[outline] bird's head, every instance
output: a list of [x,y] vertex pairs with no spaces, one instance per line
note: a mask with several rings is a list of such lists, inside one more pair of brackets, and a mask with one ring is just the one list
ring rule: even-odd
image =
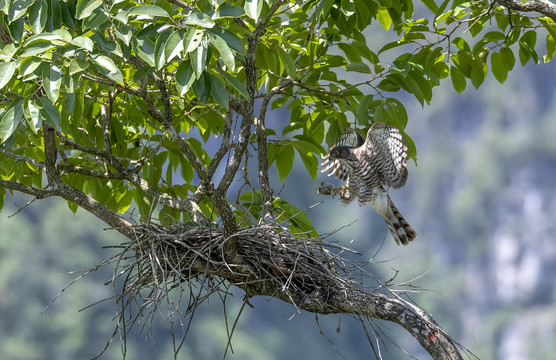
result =
[[350,150],[348,147],[344,146],[339,146],[330,150],[330,157],[333,159],[347,159],[350,155]]

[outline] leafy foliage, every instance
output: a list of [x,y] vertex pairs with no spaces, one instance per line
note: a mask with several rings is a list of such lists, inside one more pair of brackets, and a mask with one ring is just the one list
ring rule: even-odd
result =
[[[318,169],[317,156],[326,152],[326,146],[334,143],[344,127],[353,124],[365,132],[372,122],[382,121],[404,130],[409,117],[397,93],[404,90],[424,106],[432,101],[433,89],[449,76],[455,90],[462,93],[469,82],[477,88],[485,81],[489,67],[497,81],[504,82],[518,59],[521,64],[551,60],[555,52],[556,27],[553,19],[514,13],[509,18],[507,9],[486,1],[393,1],[331,0],[283,1],[261,0],[201,1],[102,1],[98,0],[36,1],[17,0],[0,2],[0,25],[4,33],[0,59],[0,141],[2,145],[0,179],[41,189],[47,186],[40,163],[45,158],[43,132],[45,124],[56,130],[59,156],[58,168],[63,181],[121,214],[134,203],[142,216],[149,216],[157,199],[132,179],[139,177],[160,193],[179,199],[191,198],[208,179],[199,179],[199,169],[206,169],[210,178],[221,159],[215,160],[207,144],[212,137],[221,138],[233,127],[227,118],[252,116],[258,98],[266,99],[273,109],[286,106],[290,111],[289,121],[264,133],[268,140],[268,164],[276,166],[280,181],[289,175],[297,155],[314,180]],[[293,216],[296,208],[280,198],[271,203],[277,211],[289,215],[289,224],[301,231],[314,231],[310,221]],[[163,213],[167,221],[190,221],[190,214],[164,203]],[[371,32],[391,32],[394,40],[372,49],[366,40]],[[218,213],[214,199],[203,195],[195,200],[208,218]],[[417,151],[410,137],[405,133],[411,158],[416,159]],[[538,55],[538,42],[546,43],[546,54]],[[254,147],[261,146],[259,136],[249,138]],[[255,192],[238,194],[239,204]],[[177,144],[173,132],[187,141]],[[254,84],[248,72],[255,66]],[[238,146],[238,137],[225,150]],[[253,216],[264,208],[250,208]],[[202,142],[190,135],[198,132]],[[78,205],[70,202],[70,208],[75,211]],[[184,148],[193,155],[184,156]]]

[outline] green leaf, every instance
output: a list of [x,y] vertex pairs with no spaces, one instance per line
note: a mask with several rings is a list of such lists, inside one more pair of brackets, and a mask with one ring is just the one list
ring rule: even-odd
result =
[[45,96],[38,98],[40,107],[40,113],[45,122],[49,125],[55,129],[60,129],[61,115],[57,106],[55,106],[49,98]]
[[391,17],[387,9],[378,9],[376,17],[382,27],[387,31],[391,28],[392,21]]
[[172,32],[171,28],[168,28],[161,32],[157,38],[155,45],[154,54],[154,58],[157,71],[163,68],[166,63],[166,54],[165,56],[166,43],[170,36]]
[[228,69],[232,71],[235,69],[235,59],[233,54],[231,50],[224,39],[217,35],[214,35],[209,38],[219,52],[222,60]]
[[525,65],[531,57],[534,61],[536,63],[540,62],[538,56],[535,50],[536,38],[536,32],[532,30],[525,32],[521,37],[519,41],[520,48],[519,53],[520,62]]
[[24,15],[25,15],[27,8],[32,5],[32,1],[28,0],[17,0],[13,1],[10,1],[9,4],[8,19],[10,23],[13,23]]
[[48,3],[44,0],[38,0],[33,3],[29,9],[29,21],[32,31],[37,34],[42,32],[42,31],[46,25],[48,17]]
[[210,12],[209,14],[212,19],[229,18],[237,18],[241,17],[244,13],[244,9],[238,6],[234,6],[222,5],[216,9],[215,10]]
[[62,9],[59,0],[50,0],[50,11],[49,16],[47,20],[46,29],[49,31],[53,31],[57,29],[60,29],[62,25]]
[[130,16],[145,16],[152,17],[156,16],[163,17],[170,17],[168,12],[162,8],[156,5],[138,5],[128,10],[127,15]]
[[179,30],[172,33],[166,42],[165,47],[166,62],[171,61],[174,57],[179,56],[181,51],[183,50],[184,46],[182,38],[182,34],[183,30]]
[[280,46],[272,43],[271,48],[274,53],[278,55],[278,57],[284,68],[286,75],[293,79],[297,78],[296,77],[296,66],[294,61],[290,55]]
[[291,171],[295,155],[293,146],[290,144],[280,144],[278,147],[278,153],[276,159],[276,165],[280,181],[283,181]]
[[408,120],[408,116],[405,108],[402,103],[398,100],[394,98],[387,98],[384,104],[385,105],[384,114],[387,120],[387,123],[394,126],[402,131],[406,127]]
[[199,140],[190,137],[187,140],[191,148],[197,157],[201,162],[205,166],[209,164],[211,159],[210,158],[210,157],[203,147],[203,146]]
[[244,9],[247,16],[256,21],[257,21],[261,12],[262,8],[263,0],[245,0]]
[[218,76],[207,74],[210,76],[211,86],[211,93],[213,98],[219,106],[227,109],[229,106],[229,95],[224,83]]
[[436,14],[437,13],[439,9],[434,0],[422,0],[423,4],[434,14]]
[[19,69],[19,75],[26,77],[27,76],[32,73],[40,66],[42,62],[41,59],[40,59],[33,57],[26,57],[21,61]]
[[372,99],[373,99],[373,95],[366,95],[361,98],[361,99],[358,104],[355,114],[356,122],[361,125],[367,125],[368,123],[369,115],[368,111],[369,105]]
[[505,59],[504,58],[501,54],[497,53],[493,53],[491,56],[491,70],[496,79],[501,83],[504,83],[507,77],[508,71],[506,67]]
[[43,86],[45,90],[47,96],[54,104],[58,99],[60,90],[61,82],[61,72],[59,68],[54,65],[44,67],[42,75],[43,79]]
[[193,82],[192,88],[197,98],[201,103],[206,104],[211,94],[211,82],[209,78],[204,71],[197,80]]
[[504,59],[508,71],[511,71],[515,65],[516,60],[513,52],[510,48],[506,47],[505,47],[500,50],[500,55],[502,55]]
[[225,29],[218,27],[214,27],[216,28],[209,29],[210,32],[224,39],[229,47],[235,50],[241,54],[245,54],[245,45],[243,41],[235,34]]
[[313,180],[315,180],[318,172],[318,160],[314,155],[312,151],[308,150],[304,145],[302,141],[294,141],[293,144],[303,162],[305,167],[306,167],[307,171]]
[[191,53],[191,61],[194,71],[195,71],[196,79],[200,79],[199,78],[206,68],[207,50],[204,44],[202,42],[197,48],[196,50]]
[[218,72],[237,90],[238,90],[241,95],[248,101],[250,97],[248,92],[244,84],[239,80],[235,77],[225,71],[221,70]]
[[471,81],[475,88],[477,88],[482,84],[485,79],[485,75],[484,71],[482,67],[473,66],[471,70]]
[[195,12],[185,17],[184,22],[184,24],[188,25],[204,27],[205,28],[211,28],[215,26],[215,22],[207,15],[205,13],[199,12]]
[[184,50],[185,55],[186,54],[197,49],[202,40],[204,35],[204,31],[202,30],[197,29],[193,27],[188,27],[185,35],[183,40],[184,44],[183,46]]
[[549,33],[546,38],[546,55],[543,56],[543,62],[547,63],[552,60],[556,52],[556,42],[554,37]]
[[355,47],[350,44],[343,42],[338,44],[338,47],[343,51],[346,56],[347,60],[350,62],[361,62],[361,57],[358,51],[356,51]]
[[51,41],[39,39],[28,44],[23,55],[24,56],[31,56],[41,54],[55,47],[52,43]]
[[2,89],[12,78],[17,66],[15,62],[4,62],[0,64],[0,89]]
[[148,38],[145,37],[136,39],[138,56],[143,60],[150,66],[154,67],[155,63],[154,62],[154,52],[155,44]]
[[132,32],[129,27],[127,27],[126,25],[114,28],[114,31],[117,38],[121,40],[128,46],[130,45],[132,37]]
[[23,109],[22,104],[24,99],[20,97],[13,102],[10,106],[7,111],[4,112],[0,121],[0,143],[4,143],[12,134],[20,121],[23,117]]
[[371,71],[368,65],[362,62],[353,62],[348,64],[347,63],[346,70],[349,71],[353,71],[357,72],[370,74],[372,72]]
[[190,88],[193,83],[195,79],[195,74],[193,69],[189,60],[185,60],[178,67],[176,74],[176,88],[181,96],[184,96]]
[[121,72],[119,69],[109,57],[102,55],[98,55],[100,56],[93,57],[93,61],[102,69],[107,70],[103,74],[110,79],[118,83],[123,83],[123,77]]
[[464,75],[456,66],[452,66],[450,69],[450,75],[454,88],[457,92],[461,94],[465,89],[466,87],[466,80]]
[[102,5],[102,0],[78,0],[76,7],[76,18],[79,20],[89,17],[95,9]]
[[72,44],[82,48],[92,53],[93,52],[94,42],[88,37],[83,36],[79,36],[74,38],[69,42]]
[[24,110],[24,115],[29,127],[32,131],[36,133],[40,129],[42,121],[40,114],[40,110],[34,100],[29,99],[26,106]]
[[73,58],[69,65],[69,74],[72,75],[81,72],[85,70],[90,66],[90,62],[85,60],[82,60],[78,58]]

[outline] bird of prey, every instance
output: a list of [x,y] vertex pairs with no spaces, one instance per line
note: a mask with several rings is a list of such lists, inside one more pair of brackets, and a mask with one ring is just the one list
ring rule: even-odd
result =
[[391,200],[387,192],[387,187],[400,188],[405,185],[408,173],[406,166],[407,148],[403,143],[402,136],[397,128],[389,126],[383,123],[376,123],[369,129],[365,140],[351,128],[347,128],[338,141],[326,156],[321,165],[325,166],[320,172],[329,171],[328,176],[332,175],[346,182],[346,185],[336,189],[334,193],[340,193],[341,203],[348,204],[357,197],[360,205],[370,203],[377,212],[383,217],[397,244],[407,245],[418,235],[403,217]]

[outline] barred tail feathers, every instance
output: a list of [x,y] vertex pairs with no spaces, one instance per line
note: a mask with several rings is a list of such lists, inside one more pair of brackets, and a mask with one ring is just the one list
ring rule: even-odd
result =
[[388,213],[383,215],[383,217],[397,245],[407,245],[416,238],[417,234],[415,230],[412,228],[399,211],[388,196],[389,208]]

